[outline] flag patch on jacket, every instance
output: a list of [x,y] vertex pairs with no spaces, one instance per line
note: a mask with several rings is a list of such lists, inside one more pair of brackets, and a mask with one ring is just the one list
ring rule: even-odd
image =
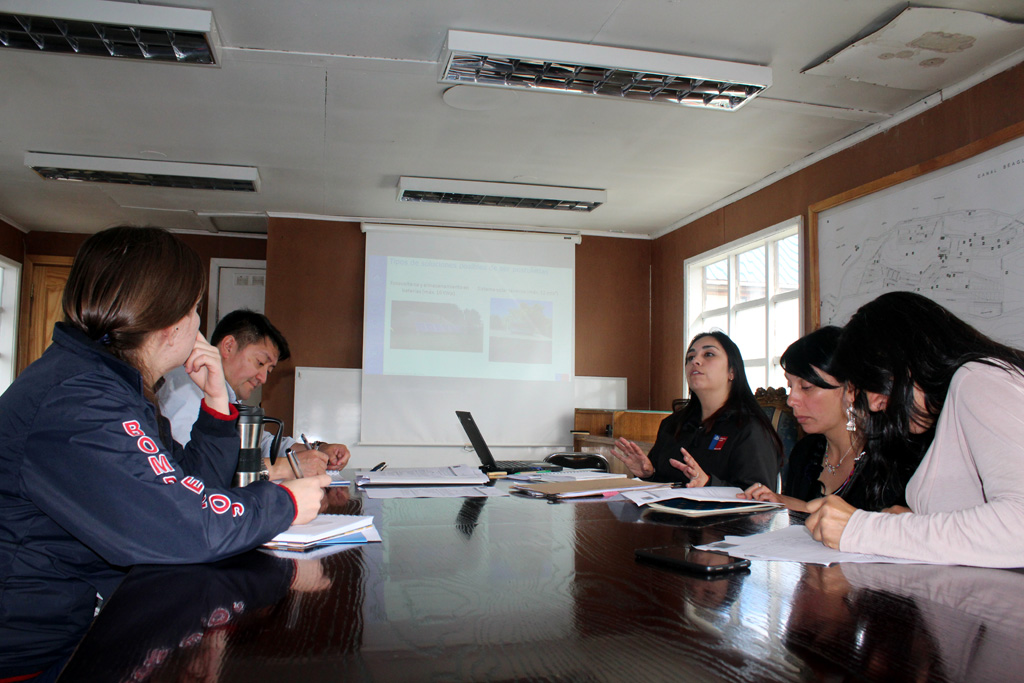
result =
[[728,437],[726,436],[715,435],[712,439],[707,450],[721,451]]

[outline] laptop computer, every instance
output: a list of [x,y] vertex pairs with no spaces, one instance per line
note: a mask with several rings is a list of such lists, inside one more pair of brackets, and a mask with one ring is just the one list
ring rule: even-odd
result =
[[504,472],[511,474],[536,470],[560,471],[563,467],[540,461],[495,461],[470,412],[466,411],[456,411],[457,416],[463,428],[482,464],[480,469],[486,472]]

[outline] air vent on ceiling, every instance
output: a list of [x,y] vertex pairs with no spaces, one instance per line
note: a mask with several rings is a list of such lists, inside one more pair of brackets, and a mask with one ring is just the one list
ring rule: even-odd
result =
[[401,177],[399,183],[399,200],[404,201],[507,208],[528,208],[566,211],[589,212],[602,205],[608,196],[605,190],[566,187],[414,177]]
[[52,180],[107,183],[167,188],[217,190],[240,192],[259,192],[259,176],[257,168],[251,167],[85,156],[26,152],[24,163],[45,179]]
[[0,47],[57,53],[86,55],[205,65],[216,64],[215,31],[212,13],[208,11],[98,0],[8,0],[0,5]]
[[604,46],[449,30],[440,82],[604,96],[731,111],[737,109],[772,84],[770,67]]
[[208,220],[216,232],[225,233],[267,234],[269,220],[266,213],[223,213],[197,212],[198,217]]

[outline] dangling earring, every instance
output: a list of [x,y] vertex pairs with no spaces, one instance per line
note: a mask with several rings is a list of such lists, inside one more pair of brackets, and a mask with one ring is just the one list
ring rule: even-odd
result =
[[851,433],[856,432],[857,428],[856,423],[854,410],[851,404],[846,409],[847,420],[846,425],[846,430]]

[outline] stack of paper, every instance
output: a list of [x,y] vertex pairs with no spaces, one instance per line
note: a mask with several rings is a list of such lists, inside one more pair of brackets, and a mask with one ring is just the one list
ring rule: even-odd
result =
[[625,474],[610,473],[605,471],[567,469],[559,472],[523,472],[509,475],[505,478],[514,481],[539,482],[555,482],[578,481],[601,479],[620,479],[627,478]]
[[450,467],[416,468],[390,468],[377,471],[361,470],[356,472],[355,482],[357,486],[393,486],[454,485],[474,485],[485,484],[489,481],[488,476],[477,467],[465,465]]
[[340,470],[326,470],[326,472],[331,478],[330,487],[341,487],[350,485],[351,481],[345,478]]
[[789,561],[823,565],[830,565],[836,562],[910,564],[944,564],[895,558],[886,556],[846,552],[832,549],[813,539],[809,530],[801,525],[792,525],[776,530],[748,536],[725,536],[724,540],[698,546],[697,549],[722,552],[726,552],[730,555],[756,560]]
[[595,496],[616,493],[622,491],[660,487],[664,484],[648,482],[638,479],[616,478],[618,479],[596,479],[576,481],[529,484],[514,484],[509,488],[531,496],[552,499],[559,499]]
[[700,517],[705,516],[770,510],[780,508],[782,504],[736,498],[742,489],[732,487],[696,487],[694,488],[659,488],[651,490],[624,493],[624,496],[640,506],[646,505],[652,510],[691,517]]
[[303,551],[327,545],[380,541],[380,536],[374,528],[372,516],[364,516],[321,514],[309,523],[301,525],[293,525],[263,545],[268,548],[282,550]]

